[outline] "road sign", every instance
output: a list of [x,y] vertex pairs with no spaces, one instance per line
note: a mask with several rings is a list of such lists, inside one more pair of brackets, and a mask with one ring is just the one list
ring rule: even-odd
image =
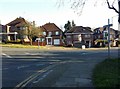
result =
[[105,27],[103,28],[113,26],[113,24],[108,24],[110,25],[106,25],[102,26]]

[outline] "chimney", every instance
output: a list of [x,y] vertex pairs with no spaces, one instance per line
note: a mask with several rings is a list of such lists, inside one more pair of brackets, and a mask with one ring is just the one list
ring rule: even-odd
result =
[[33,21],[33,26],[35,26],[35,21]]

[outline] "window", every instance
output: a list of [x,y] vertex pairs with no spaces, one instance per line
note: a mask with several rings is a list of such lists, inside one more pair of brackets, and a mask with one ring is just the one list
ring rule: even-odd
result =
[[44,42],[45,40],[45,38],[41,38],[41,42]]
[[100,39],[101,37],[99,34],[98,38]]
[[59,35],[59,31],[57,31],[56,30],[55,35]]
[[99,31],[97,30],[94,32],[97,33]]
[[78,39],[78,35],[74,35],[74,39]]
[[52,34],[52,32],[50,32],[49,31],[48,36],[51,36]]
[[86,33],[85,38],[90,38],[90,36],[91,35],[87,34]]
[[71,38],[71,36],[67,36],[67,38]]
[[46,35],[46,32],[43,32],[43,35]]
[[25,30],[27,28],[25,27],[20,27],[17,29],[21,30]]
[[60,45],[60,39],[54,39],[54,45]]

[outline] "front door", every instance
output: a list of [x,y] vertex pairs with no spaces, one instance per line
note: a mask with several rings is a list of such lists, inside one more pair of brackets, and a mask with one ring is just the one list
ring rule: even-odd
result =
[[52,37],[48,37],[46,38],[47,40],[47,45],[52,45]]
[[86,41],[87,47],[90,48],[91,46],[91,42],[90,41]]

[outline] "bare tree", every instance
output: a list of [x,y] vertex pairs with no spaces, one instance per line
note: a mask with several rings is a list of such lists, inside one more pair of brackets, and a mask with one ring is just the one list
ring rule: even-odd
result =
[[117,13],[118,13],[119,16],[118,21],[120,25],[120,0],[118,0],[118,11],[114,6],[114,4],[115,0],[113,0],[112,6],[111,4],[110,6],[109,0],[106,0],[108,5],[109,10],[110,9],[112,9]]
[[19,33],[24,36],[27,36],[30,41],[31,46],[32,45],[33,39],[32,41],[33,37],[40,37],[38,36],[42,35],[42,30],[40,30],[40,27],[37,27],[33,25],[29,22],[28,21],[26,25],[25,23],[25,27],[27,27],[23,30],[19,30],[21,31]]
[[[80,12],[77,14],[81,14],[83,10],[85,5],[86,5],[86,2],[87,4],[89,0],[67,0],[67,4],[69,3],[72,9],[73,9],[78,12]],[[118,21],[120,24],[120,0],[118,0],[118,8],[116,8],[115,9],[114,4],[116,0],[112,0],[112,4],[111,5],[109,0],[103,0],[103,3],[107,3],[109,9],[113,9],[116,13],[118,13],[119,16]],[[58,2],[58,6],[64,5],[66,1],[66,0],[58,0],[57,4]],[[100,0],[94,0],[93,5],[96,5],[99,1]]]
[[32,41],[33,37],[37,36],[35,37],[39,37],[42,33],[42,32],[39,27],[36,27],[32,25],[29,25],[27,29],[27,34],[29,41],[30,39],[30,43],[32,46],[33,39]]

